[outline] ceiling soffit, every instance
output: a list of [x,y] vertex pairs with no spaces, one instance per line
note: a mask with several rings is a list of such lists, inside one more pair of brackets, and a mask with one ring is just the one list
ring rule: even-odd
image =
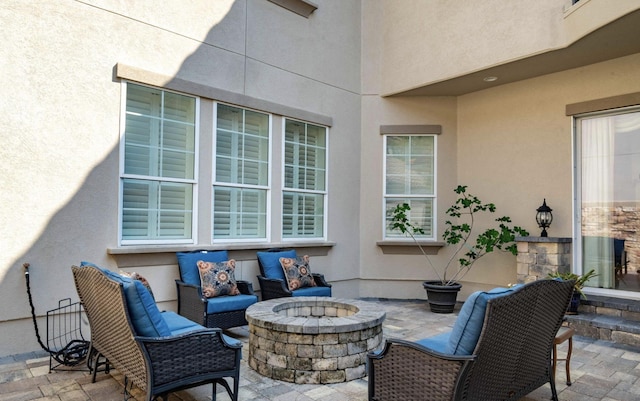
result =
[[[567,47],[543,53],[476,71],[464,75],[403,91],[388,94],[385,96],[457,96],[505,84],[588,65],[633,54],[640,53],[640,9],[623,17],[589,34]],[[497,77],[497,81],[489,82],[483,81],[485,77]]]

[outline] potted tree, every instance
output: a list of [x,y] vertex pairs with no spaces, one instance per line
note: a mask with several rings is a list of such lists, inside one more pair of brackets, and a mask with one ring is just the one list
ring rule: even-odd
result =
[[569,314],[578,314],[578,308],[580,304],[580,299],[583,298],[586,300],[587,298],[583,291],[582,291],[586,282],[592,278],[598,276],[594,269],[589,270],[586,274],[580,275],[570,272],[561,273],[557,272],[549,273],[548,277],[553,279],[558,278],[564,280],[575,280],[573,296],[570,303],[566,313]]
[[436,268],[418,240],[419,235],[424,235],[424,229],[412,223],[409,217],[410,206],[406,203],[399,204],[391,210],[391,229],[399,231],[410,236],[423,254],[438,280],[423,281],[431,311],[438,313],[451,313],[455,306],[458,293],[461,287],[460,281],[471,269],[477,260],[489,253],[499,250],[517,255],[516,236],[527,236],[528,232],[518,226],[512,226],[510,217],[504,216],[495,219],[497,226],[488,228],[481,232],[473,239],[476,216],[481,213],[495,213],[497,207],[492,203],[484,203],[475,196],[467,193],[467,186],[458,185],[453,191],[458,195],[456,201],[445,211],[448,218],[445,223],[446,228],[442,237],[447,246],[454,246],[455,250],[441,269]]

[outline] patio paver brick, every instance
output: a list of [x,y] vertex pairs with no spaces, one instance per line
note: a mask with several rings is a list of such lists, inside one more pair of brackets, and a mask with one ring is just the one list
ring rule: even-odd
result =
[[[48,372],[49,355],[37,352],[28,354],[0,358],[0,401],[106,401],[121,400],[123,396],[123,376],[113,369],[110,375],[99,373],[97,383],[91,383],[91,375],[85,370]],[[618,345],[610,342],[575,336],[571,367],[572,387],[564,383],[561,366],[556,384],[561,401],[625,401],[640,400],[640,348]],[[367,377],[348,382],[332,384],[294,384],[266,378],[251,369],[243,358],[242,363],[239,396],[239,400],[274,401],[363,401],[367,399]],[[414,340],[438,334],[451,328],[458,312],[450,315],[440,315],[431,313],[425,301],[404,301],[365,299],[371,302],[378,302],[388,315],[383,325],[384,336]],[[170,394],[169,401],[207,401],[211,399],[211,385]],[[248,355],[248,330],[246,326],[229,330],[228,334],[244,342],[243,357]],[[547,385],[531,393],[520,401],[547,401],[551,394]],[[228,400],[227,393],[218,385],[218,400]],[[135,394],[137,400],[143,400],[143,393],[136,389]]]

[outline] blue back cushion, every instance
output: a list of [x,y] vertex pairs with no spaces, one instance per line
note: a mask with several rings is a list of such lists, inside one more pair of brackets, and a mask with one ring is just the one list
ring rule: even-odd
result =
[[478,291],[470,295],[463,305],[449,337],[447,349],[447,353],[458,355],[472,355],[481,333],[484,321],[487,303],[491,299],[507,295],[517,289],[520,286],[515,286],[510,288],[496,288],[488,292]]
[[331,291],[331,287],[323,287],[318,286],[314,287],[305,287],[292,291],[292,296],[318,296],[331,297],[332,293]]
[[257,252],[257,256],[259,261],[263,267],[265,277],[268,278],[285,280],[284,272],[279,260],[281,258],[297,258],[296,251],[293,249],[283,251],[273,252],[265,251]]
[[[107,277],[123,285],[125,299],[131,320],[137,335],[148,337],[158,337],[171,335],[171,331],[162,316],[153,298],[149,292],[139,280],[134,280],[107,269],[95,265],[87,262],[82,262],[80,266],[92,266],[97,268],[103,272]],[[111,300],[105,300],[106,303]]]
[[177,256],[179,267],[181,280],[187,284],[200,286],[200,275],[197,266],[197,262],[201,260],[207,262],[214,262],[212,263],[228,261],[228,253],[226,250],[216,251],[208,251],[185,252],[177,252]]

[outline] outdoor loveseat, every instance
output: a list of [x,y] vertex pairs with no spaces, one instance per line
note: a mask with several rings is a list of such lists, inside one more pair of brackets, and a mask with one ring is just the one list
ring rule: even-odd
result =
[[517,400],[546,383],[550,384],[553,400],[558,400],[552,371],[551,354],[554,338],[560,327],[573,291],[574,281],[541,280],[507,289],[501,288],[486,292],[477,292],[469,296],[462,308],[451,332],[414,342],[388,339],[383,349],[368,354],[369,400],[387,401],[392,400],[432,401],[447,400]]
[[295,249],[284,250],[282,249],[268,249],[270,250],[257,252],[257,256],[260,273],[257,277],[259,282],[261,293],[261,298],[263,301],[275,298],[298,296],[324,296],[329,297],[332,295],[331,286],[325,279],[323,274],[315,273],[310,273],[313,280],[313,285],[294,289],[290,288],[279,258],[287,258],[297,260],[298,256]]
[[252,283],[246,281],[233,279],[239,291],[239,295],[224,295],[207,298],[204,296],[197,264],[200,261],[215,263],[221,263],[229,261],[227,250],[213,251],[198,250],[191,252],[178,252],[177,256],[179,267],[180,279],[176,280],[178,303],[178,314],[206,327],[215,327],[223,329],[246,325],[245,311],[250,306],[258,301],[258,297],[254,294]]
[[[73,266],[72,270],[77,291],[88,318],[91,332],[91,355],[99,355],[93,359],[93,380],[98,367],[98,360],[103,358],[125,376],[125,400],[129,398],[129,388],[132,383],[146,393],[145,400],[150,401],[160,397],[166,401],[168,393],[205,384],[213,384],[212,400],[216,401],[216,387],[218,383],[224,387],[232,400],[237,401],[242,342],[223,335],[222,330],[203,327],[173,312],[159,312],[151,294],[141,282],[93,265],[84,265],[80,267]],[[233,379],[233,391],[225,379]]]

